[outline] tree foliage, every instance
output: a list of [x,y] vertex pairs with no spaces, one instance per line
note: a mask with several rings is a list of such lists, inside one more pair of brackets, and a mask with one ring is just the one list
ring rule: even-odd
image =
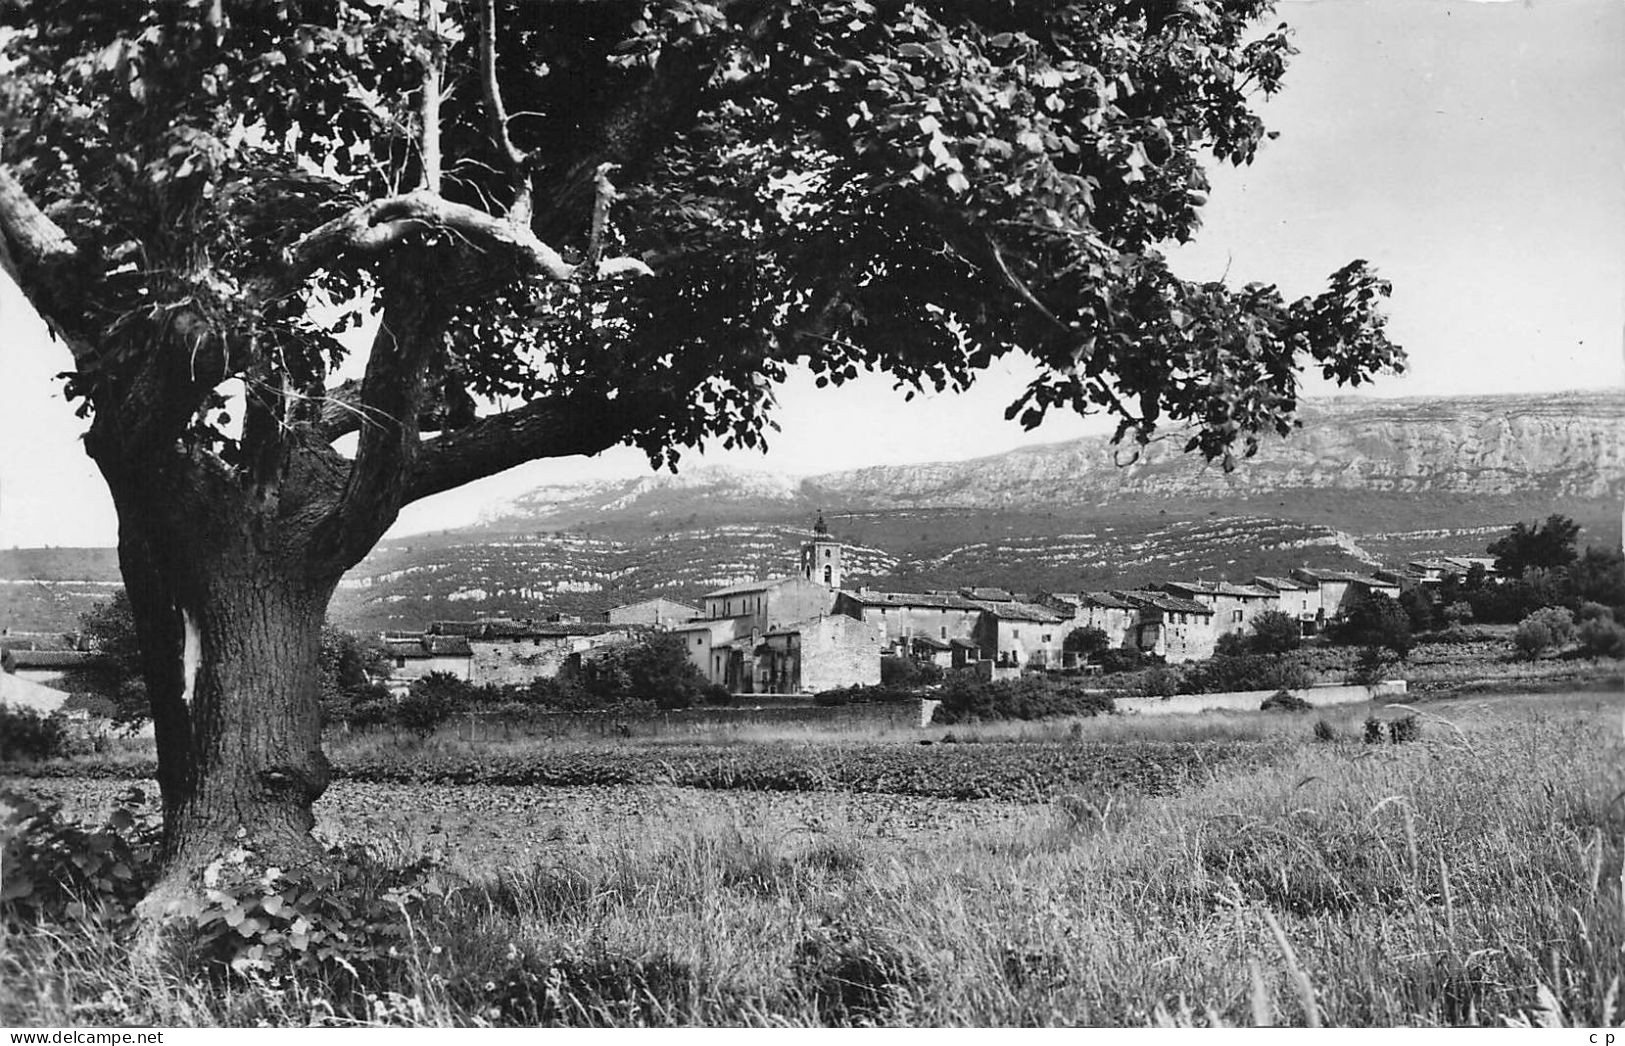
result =
[[1105,631],[1095,626],[1085,626],[1071,630],[1063,639],[1063,648],[1065,652],[1081,654],[1086,658],[1090,658],[1097,654],[1110,648],[1110,639]]
[[1297,649],[1301,645],[1302,630],[1300,624],[1291,615],[1275,610],[1260,613],[1253,621],[1250,642],[1253,652],[1260,654],[1283,654]]
[[1390,650],[1402,659],[1407,656],[1412,646],[1411,618],[1395,599],[1381,592],[1371,591],[1349,611],[1336,632],[1340,641]]
[[[1277,90],[1292,50],[1286,28],[1251,32],[1270,4],[1024,3],[501,3],[439,2],[426,22],[413,3],[339,2],[114,5],[75,1],[9,8],[6,165],[64,236],[60,287],[39,294],[57,328],[89,343],[72,383],[95,410],[115,410],[151,375],[157,343],[192,345],[189,374],[155,424],[243,471],[295,434],[358,424],[383,401],[335,407],[326,376],[348,351],[336,338],[387,297],[390,259],[407,250],[435,259],[446,329],[427,364],[435,429],[478,429],[469,394],[596,405],[584,445],[639,444],[658,461],[710,434],[751,446],[761,439],[774,383],[799,359],[830,383],[882,368],[910,388],[957,388],[1019,345],[1041,365],[1012,415],[1031,428],[1052,408],[1106,409],[1139,436],[1167,422],[1196,421],[1189,448],[1226,461],[1258,431],[1289,427],[1302,362],[1350,384],[1400,362],[1375,308],[1388,286],[1354,262],[1319,296],[1288,302],[1271,286],[1188,282],[1170,272],[1157,245],[1191,238],[1208,188],[1203,158],[1250,163],[1267,135],[1251,99]],[[635,254],[653,270],[647,279],[606,280],[596,264],[609,247]],[[610,219],[592,214],[603,162],[623,165]],[[446,87],[428,143],[423,72],[431,66]],[[224,416],[227,378],[246,385],[248,419]],[[411,494],[472,477],[435,475],[425,460]]]
[[1528,524],[1521,522],[1514,525],[1509,533],[1488,546],[1486,552],[1495,557],[1497,570],[1505,577],[1520,578],[1530,569],[1553,570],[1567,567],[1577,559],[1576,543],[1581,528],[1574,520],[1559,514],[1552,514],[1542,523]]

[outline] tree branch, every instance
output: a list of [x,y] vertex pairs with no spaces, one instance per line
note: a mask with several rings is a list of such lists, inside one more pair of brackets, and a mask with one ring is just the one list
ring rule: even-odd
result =
[[444,46],[440,38],[440,22],[435,0],[420,0],[420,10],[425,28],[431,39],[427,48],[420,57],[423,67],[420,110],[422,124],[420,146],[423,169],[423,184],[426,192],[439,196],[442,183],[440,131],[441,73]]
[[82,306],[80,271],[84,258],[65,232],[38,207],[8,170],[0,166],[0,264],[56,334],[65,340],[77,364],[84,366],[95,360],[92,346],[76,335],[73,310]]
[[577,394],[548,397],[504,413],[480,419],[468,427],[421,443],[406,489],[403,504],[452,489],[535,459],[595,454],[621,443],[647,415],[648,406],[619,398],[613,400]]
[[480,49],[482,89],[492,127],[492,133],[499,149],[510,165],[524,173],[530,156],[515,145],[508,130],[508,116],[501,96],[496,69],[496,23],[495,0],[481,0],[481,34]]

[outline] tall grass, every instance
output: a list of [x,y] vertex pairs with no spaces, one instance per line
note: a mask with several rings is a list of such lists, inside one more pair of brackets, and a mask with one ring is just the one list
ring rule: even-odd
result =
[[366,997],[333,1000],[322,983],[205,985],[175,969],[138,970],[105,934],[25,931],[0,940],[0,1023],[34,1025],[111,1020],[160,1023],[609,1024],[1255,1024],[1398,1025],[1615,1024],[1625,1012],[1625,755],[1617,699],[1590,695],[1541,704],[1483,699],[1452,724],[1429,717],[1416,744],[1308,743],[1307,719],[1287,715],[1306,742],[1281,763],[1167,798],[1066,797],[1025,823],[884,846],[835,800],[818,830],[769,831],[745,814],[610,839],[594,853],[458,884],[414,931],[410,951]]

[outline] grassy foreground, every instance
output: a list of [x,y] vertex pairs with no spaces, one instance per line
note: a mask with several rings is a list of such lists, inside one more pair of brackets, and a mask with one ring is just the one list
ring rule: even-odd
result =
[[832,813],[804,832],[763,832],[741,818],[673,826],[671,833],[615,840],[588,856],[451,883],[389,963],[363,981],[201,979],[169,966],[136,962],[114,936],[96,930],[27,928],[0,938],[0,1024],[154,1023],[159,1024],[814,1024],[993,1025],[1070,1024],[1614,1025],[1625,1007],[1625,749],[1618,697],[1597,694],[1485,699],[1434,706],[1420,741],[1399,746],[1310,740],[1314,715],[1273,720],[1298,725],[1301,743],[1275,764],[1227,770],[1177,796],[1106,792],[1061,797],[1024,820],[901,849],[873,847],[862,823]]

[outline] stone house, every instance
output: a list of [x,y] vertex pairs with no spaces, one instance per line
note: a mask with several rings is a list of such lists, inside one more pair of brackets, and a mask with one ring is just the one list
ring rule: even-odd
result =
[[981,605],[956,593],[914,593],[880,592],[866,588],[841,593],[836,597],[835,612],[877,625],[883,629],[888,648],[896,653],[913,655],[914,640],[928,638],[941,642],[941,648],[934,648],[930,660],[936,660],[939,652],[952,652],[952,641],[959,640],[974,644],[983,610]]
[[1035,604],[1011,600],[982,603],[976,641],[983,653],[991,656],[997,666],[1009,668],[1060,668],[1063,663],[1063,643],[1069,620],[1054,610]]
[[1135,645],[1142,652],[1161,656],[1170,663],[1207,659],[1213,655],[1217,638],[1213,624],[1214,610],[1202,603],[1158,591],[1137,590],[1122,592],[1114,591],[1112,595],[1134,604],[1137,610]]
[[617,625],[639,625],[660,630],[668,630],[703,615],[701,608],[663,597],[657,597],[615,607],[606,612],[606,622]]
[[756,678],[754,693],[811,693],[858,685],[877,685],[880,681],[880,663],[886,635],[878,625],[843,615],[830,615],[800,622],[790,627],[767,631],[754,649]]
[[801,620],[832,612],[837,594],[834,589],[803,576],[791,576],[744,583],[706,593],[703,597],[705,620],[748,619],[750,626],[762,632]]
[[1254,577],[1254,586],[1276,593],[1276,609],[1299,622],[1301,636],[1311,636],[1318,634],[1324,623],[1324,616],[1318,584],[1311,584],[1290,578],[1267,576]]
[[1139,614],[1135,605],[1109,592],[1083,592],[1079,593],[1046,593],[1037,600],[1040,604],[1068,618],[1064,630],[1068,634],[1074,630],[1091,627],[1099,629],[1106,635],[1110,648],[1134,648]]
[[388,684],[392,691],[403,692],[416,680],[437,672],[449,674],[467,682],[473,679],[473,652],[466,636],[418,634],[414,635],[392,635],[384,637],[384,645],[391,660],[392,669]]
[[572,655],[589,651],[597,647],[628,642],[642,631],[642,626],[598,623],[516,621],[511,619],[482,619],[474,622],[454,621],[435,622],[430,626],[429,635],[462,637],[468,642],[472,655],[470,682],[476,685],[524,685],[536,679],[555,677]]
[[1170,594],[1200,603],[1212,609],[1215,638],[1227,634],[1248,634],[1253,621],[1262,612],[1278,609],[1278,599],[1275,591],[1259,586],[1238,585],[1225,582],[1173,582],[1156,586]]
[[1382,580],[1371,576],[1336,570],[1297,568],[1291,572],[1291,579],[1317,586],[1319,590],[1322,628],[1325,623],[1345,615],[1372,593],[1379,592],[1394,599],[1400,596],[1400,586],[1396,583]]

